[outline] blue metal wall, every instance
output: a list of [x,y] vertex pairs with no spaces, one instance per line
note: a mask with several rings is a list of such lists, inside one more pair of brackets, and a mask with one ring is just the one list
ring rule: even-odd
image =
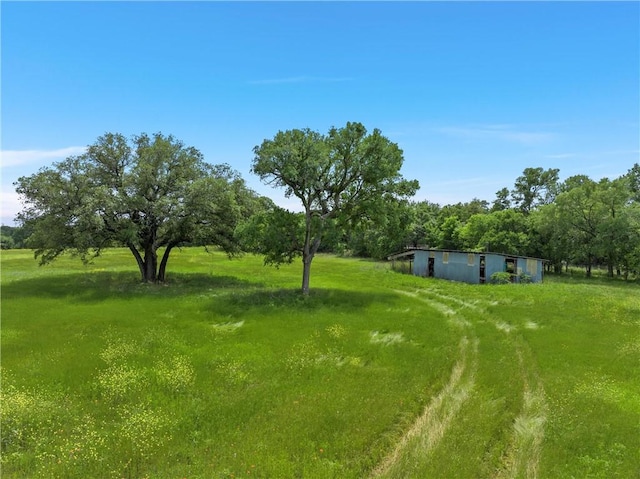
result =
[[421,276],[426,277],[427,275],[427,267],[428,263],[429,251],[420,250],[415,251],[413,266],[413,274],[417,276]]
[[542,282],[543,278],[543,261],[539,259],[533,258],[528,258],[518,257],[518,273],[524,273],[530,276],[532,282]]
[[469,259],[470,254],[462,252],[448,252],[448,262],[444,263],[444,258],[447,252],[436,252],[435,273],[435,277],[470,283],[479,283],[479,255],[471,254],[474,259],[471,265]]
[[487,284],[491,281],[491,274],[498,272],[506,272],[505,261],[505,257],[501,255],[489,254],[485,254],[486,262],[486,273],[485,275]]
[[[448,252],[438,251],[416,250],[414,258],[414,268],[413,273],[418,276],[428,276],[428,259],[432,254],[434,257],[434,277],[438,278],[471,283],[479,283],[479,254],[472,254],[474,260],[472,265],[469,264],[469,254],[460,252]],[[445,255],[449,255],[446,264],[444,260]]]
[[493,273],[506,271],[506,258],[516,258],[516,274],[525,273],[531,277],[532,282],[541,282],[543,278],[543,260],[532,258],[510,256],[488,253],[449,252],[437,250],[416,250],[414,254],[413,275],[428,277],[428,265],[429,257],[434,257],[434,277],[439,278],[476,284],[480,283],[480,256],[485,256],[485,282],[489,282]]
[[[516,275],[525,274],[530,276],[532,282],[542,282],[543,278],[543,260],[534,258],[530,258],[518,256],[511,256],[492,254],[486,254],[486,279],[488,283],[492,274],[496,272],[502,272],[506,271],[506,262],[507,258],[516,258]],[[519,278],[516,278],[516,282],[519,282]]]

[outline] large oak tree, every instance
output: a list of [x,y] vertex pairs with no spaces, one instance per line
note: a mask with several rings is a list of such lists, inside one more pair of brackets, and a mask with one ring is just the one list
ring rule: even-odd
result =
[[121,134],[108,133],[102,136],[81,155],[73,156],[29,176],[19,178],[16,185],[24,206],[17,219],[33,231],[28,241],[43,264],[51,261],[67,250],[77,254],[85,261],[99,254],[104,247],[124,244],[136,259],[143,282],[161,282],[165,280],[167,263],[172,249],[186,243],[217,245],[230,254],[237,248],[233,233],[238,220],[248,215],[257,196],[246,187],[240,176],[226,165],[211,165],[205,162],[202,154],[195,148],[186,146],[172,136],[140,134],[129,141]]
[[[303,265],[302,292],[308,295],[311,263],[328,231],[352,228],[356,222],[364,219],[377,220],[385,209],[385,203],[406,199],[414,194],[418,187],[418,182],[405,180],[399,173],[404,160],[401,149],[387,138],[377,129],[368,134],[363,124],[348,122],[344,128],[333,128],[325,135],[309,129],[280,131],[274,137],[255,147],[252,171],[269,185],[284,188],[286,197],[294,196],[300,201],[303,211],[302,215],[276,213],[279,220],[283,225],[281,238],[277,243],[276,254],[268,257],[274,263],[290,261],[293,255],[301,254]],[[300,235],[291,235],[298,230]]]

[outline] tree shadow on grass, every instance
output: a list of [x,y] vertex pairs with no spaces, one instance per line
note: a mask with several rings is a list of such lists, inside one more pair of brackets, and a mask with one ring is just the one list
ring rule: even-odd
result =
[[312,289],[308,296],[304,296],[299,289],[268,288],[262,283],[249,281],[230,276],[201,273],[172,273],[169,281],[164,284],[141,283],[136,271],[95,271],[91,272],[38,277],[12,281],[2,286],[2,301],[26,300],[36,298],[47,298],[82,303],[100,302],[112,299],[171,298],[190,296],[210,299],[209,309],[218,314],[238,317],[258,309],[270,313],[285,312],[295,310],[303,313],[326,308],[334,313],[353,313],[364,309],[374,302],[389,303],[397,299],[397,295],[391,292],[370,292],[323,288]]
[[250,290],[233,290],[223,297],[217,298],[211,305],[211,310],[219,314],[239,317],[245,314],[250,314],[257,309],[271,313],[284,312],[295,310],[303,313],[322,309],[326,309],[336,313],[351,313],[363,310],[373,303],[384,303],[388,304],[398,300],[398,295],[392,292],[370,292],[324,288],[312,289],[308,296],[304,296],[299,289],[276,289],[254,288]]
[[213,291],[245,290],[251,288],[261,287],[261,283],[255,283],[230,276],[219,276],[202,273],[172,273],[169,281],[163,284],[141,283],[137,272],[109,272],[101,271],[96,272],[48,276],[13,281],[2,286],[2,301],[33,298],[56,298],[82,302],[97,302],[115,298],[126,299],[134,299],[144,297],[175,297],[194,294],[209,294]]

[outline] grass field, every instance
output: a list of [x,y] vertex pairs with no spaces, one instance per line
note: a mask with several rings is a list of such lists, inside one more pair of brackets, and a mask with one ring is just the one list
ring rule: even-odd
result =
[[637,283],[589,281],[551,277],[539,285],[476,286],[401,275],[376,262],[320,256],[313,261],[310,298],[299,295],[300,264],[273,269],[252,255],[233,260],[195,248],[173,253],[166,286],[139,284],[136,263],[126,250],[110,250],[88,267],[69,257],[39,268],[28,251],[2,251],[2,404],[2,478],[240,478],[640,478],[640,288]]

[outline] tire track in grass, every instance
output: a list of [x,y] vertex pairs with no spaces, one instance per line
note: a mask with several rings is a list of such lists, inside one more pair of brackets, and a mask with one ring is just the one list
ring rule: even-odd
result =
[[519,365],[523,391],[522,407],[514,420],[509,443],[502,455],[501,466],[495,475],[494,479],[537,478],[547,412],[547,407],[543,384],[535,368],[535,362],[523,338],[514,335],[516,328],[495,318],[477,302],[472,302],[433,291],[421,290],[415,293],[397,290],[396,292],[416,299],[429,305],[444,315],[453,324],[465,333],[459,344],[459,359],[454,367],[449,381],[440,393],[426,407],[422,414],[400,440],[392,452],[373,470],[372,477],[384,477],[401,469],[402,464],[412,457],[428,455],[436,446],[473,389],[478,361],[478,339],[474,332],[472,323],[460,314],[461,309],[468,308],[480,315],[482,321],[490,322],[507,337],[512,346]]
[[[502,457],[502,464],[494,479],[513,479],[517,478],[536,479],[538,475],[539,466],[547,414],[547,406],[543,384],[535,368],[535,362],[528,347],[521,336],[516,336],[517,327],[506,323],[493,317],[477,302],[465,301],[457,297],[447,295],[433,291],[423,291],[427,295],[451,302],[478,312],[483,319],[493,324],[495,328],[505,334],[513,347],[518,362],[523,388],[522,408],[513,423],[510,441]],[[524,324],[524,328],[530,328],[529,324]]]
[[503,466],[497,474],[495,479],[512,479],[522,477],[528,479],[534,479],[538,477],[538,469],[544,435],[544,426],[546,421],[547,407],[543,385],[536,371],[531,369],[532,359],[528,353],[525,358],[524,345],[517,341],[515,347],[523,382],[523,404],[520,413],[515,419],[510,443],[503,456]]
[[[417,455],[421,456],[429,453],[438,443],[444,435],[451,422],[471,393],[475,380],[474,369],[477,358],[477,339],[472,342],[465,336],[460,340],[459,348],[461,357],[454,367],[448,383],[438,395],[428,404],[423,412],[399,441],[392,453],[383,460],[374,470],[372,474],[373,478],[384,477],[405,458]],[[469,372],[468,367],[469,361],[474,363]]]
[[412,457],[428,455],[442,438],[456,415],[470,395],[475,383],[475,372],[477,368],[479,339],[474,334],[470,323],[456,311],[442,302],[421,297],[416,294],[403,291],[395,291],[401,294],[406,295],[426,303],[446,316],[451,323],[468,334],[463,335],[459,343],[459,358],[453,368],[449,381],[439,394],[431,400],[422,413],[413,424],[401,438],[392,452],[373,470],[371,477],[376,478],[385,477],[397,468],[401,468],[403,463]]

